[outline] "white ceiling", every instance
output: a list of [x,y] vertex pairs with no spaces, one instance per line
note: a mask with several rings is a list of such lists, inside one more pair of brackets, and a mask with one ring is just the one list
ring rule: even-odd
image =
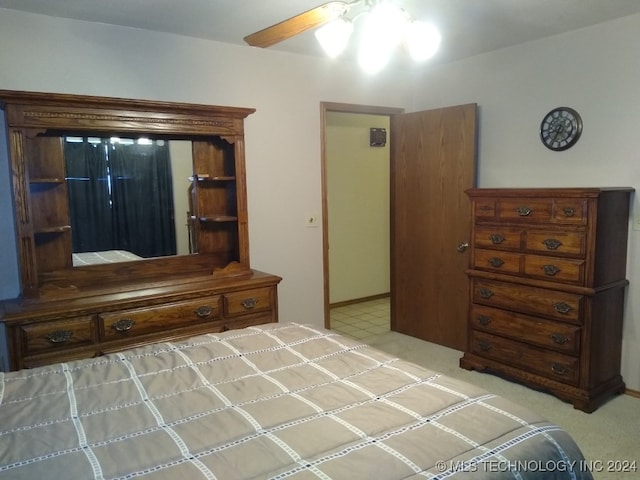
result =
[[[414,18],[432,21],[440,29],[443,39],[440,51],[431,63],[444,63],[469,57],[482,53],[573,30],[632,14],[640,13],[640,0],[394,0]],[[48,15],[171,33],[241,45],[244,36],[324,3],[322,0],[0,0],[0,7]],[[323,55],[310,31],[268,48],[307,55]]]

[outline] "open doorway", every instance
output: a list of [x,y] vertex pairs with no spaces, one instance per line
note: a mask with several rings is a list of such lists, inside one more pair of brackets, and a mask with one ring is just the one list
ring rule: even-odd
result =
[[[401,113],[402,109],[346,104],[322,103],[322,181],[323,225],[324,300],[325,326],[331,328],[331,310],[357,311],[350,306],[357,303],[364,308],[379,311],[386,308],[388,313],[390,247],[389,212],[390,173],[389,134],[391,114]],[[370,128],[383,129],[387,135],[385,145],[371,146]]]
[[469,283],[465,273],[470,260],[465,248],[460,248],[470,243],[471,217],[470,202],[464,191],[475,185],[477,104],[467,104],[405,114],[401,110],[338,104],[322,104],[322,163],[325,326],[330,327],[330,299],[331,271],[329,267],[330,229],[327,216],[328,209],[327,186],[327,147],[326,122],[328,112],[347,112],[389,116],[391,120],[388,134],[391,144],[389,161],[391,177],[390,182],[390,324],[391,330],[410,335],[445,346],[462,350],[467,343],[467,326]]

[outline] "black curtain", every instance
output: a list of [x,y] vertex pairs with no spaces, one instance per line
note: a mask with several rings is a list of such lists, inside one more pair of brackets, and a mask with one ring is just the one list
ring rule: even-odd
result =
[[145,258],[176,254],[176,244],[170,159],[167,141],[150,144],[111,144],[104,138],[100,144],[90,144],[86,140],[81,143],[65,142],[65,158],[68,180],[73,246],[74,252],[113,250],[126,250]]
[[111,220],[111,211],[109,187],[107,158],[105,144],[89,143],[86,138],[81,142],[65,142],[65,158],[72,233],[73,250],[77,253],[82,252],[99,251],[112,249],[116,240]]
[[127,250],[143,257],[152,257],[176,254],[176,242],[173,203],[173,192],[169,152],[166,142],[155,142],[151,145],[125,144],[115,144],[110,146],[109,155],[111,170],[114,228],[120,243],[120,249]]

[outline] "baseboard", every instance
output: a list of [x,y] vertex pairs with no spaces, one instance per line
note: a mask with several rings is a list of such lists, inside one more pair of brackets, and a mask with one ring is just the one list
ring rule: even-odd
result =
[[390,292],[381,294],[354,299],[329,304],[329,308],[333,308],[345,306],[364,302],[369,301],[390,297]]
[[640,391],[636,390],[631,390],[633,389],[626,388],[624,393],[633,397],[640,398]]

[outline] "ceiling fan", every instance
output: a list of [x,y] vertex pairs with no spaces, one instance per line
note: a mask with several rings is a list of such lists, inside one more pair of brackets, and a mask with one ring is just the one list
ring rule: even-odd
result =
[[268,47],[311,29],[315,28],[338,18],[347,13],[353,5],[360,3],[363,0],[358,0],[351,3],[335,1],[326,3],[294,16],[283,21],[265,28],[243,38],[248,45],[264,48]]
[[[375,73],[385,66],[391,55],[392,50],[399,44],[405,45],[412,59],[420,63],[435,54],[440,43],[440,34],[436,28],[429,23],[412,19],[406,11],[396,4],[394,0],[356,0],[351,2],[334,1],[326,3],[244,37],[245,42],[252,46],[265,48],[295,36],[308,30],[320,27],[315,33],[316,38],[328,56],[334,58],[341,54],[345,49],[353,30],[353,25],[356,19],[363,18],[362,33],[358,50],[358,60],[362,68],[370,73]],[[353,19],[347,18],[347,14],[354,6],[364,3],[364,9],[354,10]]]

